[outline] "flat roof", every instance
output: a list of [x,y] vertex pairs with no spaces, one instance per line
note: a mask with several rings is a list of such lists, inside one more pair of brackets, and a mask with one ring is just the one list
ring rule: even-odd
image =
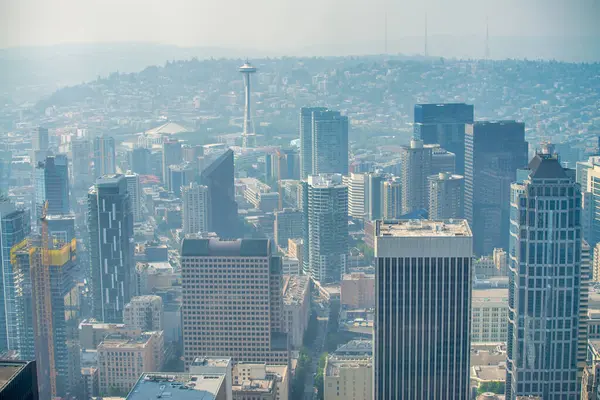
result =
[[284,278],[284,302],[287,304],[301,302],[305,296],[306,296],[309,284],[309,276],[301,276],[289,275]]
[[222,358],[198,357],[191,363],[190,367],[200,366],[223,367],[227,367],[231,362],[231,358]]
[[27,364],[27,362],[22,362],[14,361],[16,362],[6,361],[2,361],[0,364],[0,390],[20,372]]
[[144,373],[137,382],[126,398],[128,400],[144,400],[160,398],[168,398],[180,400],[214,400],[224,382],[225,378],[224,374],[197,374],[175,373],[163,372],[165,373]]
[[468,237],[472,236],[471,230],[466,220],[462,219],[450,220],[420,220],[405,220],[381,221],[377,229],[377,236],[382,237],[388,236],[397,237]]
[[508,288],[503,289],[495,288],[490,289],[472,289],[472,300],[483,301],[486,299],[495,299],[493,300],[502,299],[508,299]]
[[350,356],[343,356],[333,355],[328,357],[326,367],[325,375],[329,377],[335,377],[339,376],[341,368],[342,369],[372,368],[373,364],[373,358],[370,356],[358,356],[354,355]]

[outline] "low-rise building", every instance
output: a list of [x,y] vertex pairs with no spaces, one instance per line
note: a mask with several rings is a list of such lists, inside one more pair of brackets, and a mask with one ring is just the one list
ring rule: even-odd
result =
[[139,378],[127,396],[126,400],[168,399],[187,400],[228,400],[225,382],[225,377],[221,374],[191,374],[175,372],[162,372],[160,373],[143,373]]
[[83,349],[88,349],[95,350],[107,335],[112,334],[119,334],[127,336],[132,335],[138,335],[142,332],[138,329],[128,329],[125,324],[107,323],[100,322],[94,319],[85,319],[79,325],[79,333],[80,347]]
[[340,301],[342,306],[351,309],[367,309],[375,307],[375,276],[371,274],[367,274],[360,272],[358,273],[344,274],[342,278],[341,285]]
[[248,363],[238,363],[233,366],[232,375],[232,386],[233,400],[246,400],[250,399],[257,400],[288,400],[289,386],[288,367],[284,365],[272,365]]
[[472,318],[471,343],[484,342],[505,342],[508,334],[508,289],[490,288],[492,289],[474,289],[472,292]]
[[163,331],[163,303],[161,297],[155,295],[133,296],[129,302],[125,307],[123,311],[124,315],[124,322],[127,328],[132,329],[139,329],[142,331]]
[[146,295],[153,294],[155,290],[166,289],[171,288],[176,281],[177,277],[172,266],[167,262],[162,261],[158,262],[138,262],[136,265],[136,273],[135,273],[137,292],[140,295]]
[[303,337],[308,325],[310,314],[310,298],[309,294],[310,286],[309,276],[291,275],[289,276],[284,276],[283,293],[283,314],[285,331],[288,335],[290,346],[295,349],[299,349],[302,345]]
[[108,335],[98,347],[99,391],[101,395],[123,395],[129,392],[143,372],[156,372],[162,368],[164,353],[164,340],[162,331],[157,332],[146,332],[134,337],[116,334]]
[[373,391],[373,360],[371,356],[348,356],[332,355],[327,358],[324,370],[324,400],[368,400],[372,399]]

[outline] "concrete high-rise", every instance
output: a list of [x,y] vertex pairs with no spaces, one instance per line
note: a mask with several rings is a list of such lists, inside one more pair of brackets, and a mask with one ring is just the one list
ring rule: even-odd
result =
[[94,178],[91,168],[91,144],[89,140],[85,138],[74,138],[71,142],[71,184],[73,189],[79,192],[83,191],[87,191],[93,182]]
[[445,104],[417,104],[414,108],[414,131],[415,137],[421,140],[426,144],[438,144],[444,149],[456,155],[456,174],[464,174],[465,152],[465,125],[474,123],[474,106],[461,103],[447,103]]
[[0,150],[0,195],[8,196],[9,189],[11,185],[12,173],[12,152],[9,150]]
[[122,322],[124,307],[129,301],[132,294],[134,267],[133,254],[133,215],[130,198],[127,187],[127,180],[124,175],[108,175],[98,179],[94,187],[90,189],[88,196],[88,219],[89,241],[93,302],[93,313],[95,318],[104,322]]
[[313,174],[312,161],[312,156],[313,146],[312,142],[313,128],[313,112],[323,112],[327,110],[325,107],[303,107],[300,112],[299,125],[300,147],[300,179],[306,179],[309,175]]
[[256,73],[257,69],[247,61],[239,68],[239,72],[244,75],[245,93],[245,102],[243,126],[242,139],[242,146],[244,149],[248,147],[255,147],[255,137],[254,128],[251,119],[251,84],[250,75]]
[[232,241],[214,239],[185,238],[182,244],[181,257],[183,296],[182,316],[183,324],[183,356],[187,367],[198,357],[231,357],[234,361],[245,362],[287,364],[289,360],[288,339],[284,332],[283,317],[281,258],[272,254],[270,241],[266,239],[240,239]]
[[58,155],[46,157],[45,161],[40,162],[36,165],[34,178],[35,186],[36,218],[41,217],[41,211],[45,203],[48,202],[47,214],[66,214],[70,212],[70,199],[69,180],[68,161],[67,156],[63,154]]
[[383,218],[383,183],[385,180],[385,175],[378,173],[369,173],[367,175],[365,193],[365,219],[371,221]]
[[37,127],[32,134],[32,149],[35,151],[48,151],[49,147],[49,136],[48,129],[43,127]]
[[589,226],[585,235],[591,246],[594,246],[600,242],[600,164],[592,163],[591,167],[587,168],[583,174],[582,172],[582,180],[586,183],[587,187],[582,187],[582,191],[587,192],[584,194],[585,198],[585,205],[584,203],[587,218],[584,222]]
[[442,172],[436,175],[432,175],[428,177],[429,191],[429,203],[428,214],[430,220],[464,218],[463,198],[464,188],[464,177],[460,175],[455,175]]
[[399,177],[393,177],[383,182],[383,219],[398,219],[402,214],[402,184]]
[[374,328],[375,400],[413,400],[425,398],[431,399],[468,400],[470,395],[470,322],[471,300],[472,244],[471,230],[465,220],[448,221],[416,220],[390,222],[377,221],[375,240],[376,272],[376,292],[379,296],[376,302]]
[[18,315],[16,301],[15,278],[10,253],[11,249],[30,235],[31,230],[30,223],[30,215],[28,211],[21,210],[17,210],[14,205],[5,199],[0,199],[0,254],[1,258],[0,291],[0,353],[9,350],[19,351]]
[[368,175],[363,173],[350,173],[349,175],[342,178],[343,184],[347,186],[348,190],[348,215],[353,218],[362,219],[365,217],[365,190],[366,190]]
[[575,183],[573,170],[563,169],[555,155],[538,154],[529,162],[528,175],[524,180],[511,185],[510,205],[509,292],[509,322],[507,344],[507,370],[506,387],[507,399],[513,400],[520,396],[539,396],[545,400],[579,398],[581,377],[586,358],[587,329],[586,325],[589,270],[589,249],[587,245],[585,255],[582,250],[581,229],[581,196],[579,184]]
[[309,175],[307,182],[303,182],[303,210],[306,221],[304,237],[305,255],[303,259],[304,267],[304,273],[309,275],[314,279],[322,283],[339,282],[346,269],[348,254],[348,188],[342,184],[342,176],[338,174]]
[[205,233],[209,231],[209,195],[207,186],[198,185],[195,181],[186,186],[182,187],[183,213],[183,234],[190,234]]
[[95,138],[93,145],[94,175],[95,179],[105,175],[111,175],[116,173],[116,150],[114,137],[103,135]]
[[228,150],[220,156],[211,164],[203,170],[200,176],[200,183],[208,188],[209,198],[209,230],[216,233],[220,238],[238,238],[238,207],[235,198],[234,175],[234,155],[232,150]]
[[163,331],[163,302],[161,297],[156,295],[133,296],[130,302],[125,306],[124,313],[124,323],[127,329],[138,329],[143,332],[154,331]]
[[525,128],[523,123],[512,121],[499,121],[497,122],[476,122],[466,127],[465,146],[465,189],[464,204],[465,216],[469,223],[473,232],[474,242],[474,250],[476,255],[487,255],[492,254],[494,248],[508,248],[509,229],[510,187],[511,183],[516,181],[517,169],[525,167],[527,163],[528,151],[528,144],[525,140]]
[[168,188],[171,186],[169,180],[170,176],[169,171],[169,166],[174,165],[180,164],[182,161],[182,143],[176,139],[174,140],[166,140],[163,142],[162,161],[162,180],[164,185]]
[[129,195],[131,203],[131,208],[135,222],[139,222],[143,221],[142,202],[142,191],[140,182],[140,178],[138,174],[130,171],[128,171],[125,176],[127,183],[127,188]]
[[409,146],[403,146],[400,154],[402,166],[401,176],[402,188],[402,214],[410,213],[417,210],[428,209],[428,185],[427,178],[430,174],[432,152],[430,147],[424,147],[422,141],[412,139]]

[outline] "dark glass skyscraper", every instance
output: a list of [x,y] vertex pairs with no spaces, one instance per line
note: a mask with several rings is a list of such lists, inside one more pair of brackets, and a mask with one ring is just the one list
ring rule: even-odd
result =
[[313,147],[312,142],[312,135],[313,125],[312,118],[313,112],[327,111],[326,107],[302,107],[300,113],[299,125],[300,147],[300,179],[306,179],[312,172],[312,151]]
[[472,229],[474,240],[474,251],[476,255],[487,255],[492,254],[494,248],[508,248],[509,230],[510,186],[516,179],[516,170],[527,165],[528,145],[525,139],[525,128],[523,123],[512,121],[486,122],[467,125],[465,139],[465,186],[464,209],[465,215]]
[[390,221],[377,221],[375,232],[376,278],[375,291],[378,295],[375,308],[374,337],[375,400],[419,400],[424,399],[469,400],[471,289],[472,261],[472,235],[466,220],[433,221],[429,220],[415,221]]
[[209,229],[223,239],[237,238],[238,232],[238,207],[235,199],[234,176],[234,154],[232,150],[228,150],[202,171],[200,178],[200,184],[208,187],[210,209],[209,216]]
[[456,155],[456,171],[459,175],[464,173],[465,145],[465,128],[466,124],[472,124],[474,120],[474,106],[462,103],[447,103],[445,104],[417,104],[414,108],[414,130],[415,138],[422,140],[424,144],[440,144],[440,146]]
[[66,155],[61,154],[54,156],[48,156],[45,161],[37,164],[35,171],[35,188],[36,216],[38,219],[41,215],[41,211],[46,201],[48,202],[47,214],[67,214],[70,210],[69,183],[68,160]]
[[514,400],[518,397],[539,396],[545,400],[578,399],[580,391],[580,375],[585,365],[587,344],[587,306],[589,270],[589,248],[581,238],[581,194],[579,184],[575,183],[573,170],[563,169],[555,155],[537,154],[530,163],[527,176],[523,181],[512,184],[510,204],[509,293],[509,318],[507,348],[507,372],[506,387],[507,399]]
[[106,322],[122,322],[124,305],[129,302],[132,292],[134,267],[133,262],[133,214],[127,186],[127,181],[124,175],[109,175],[98,179],[88,195],[88,223],[94,315],[96,319]]
[[146,148],[138,147],[140,148],[134,148],[129,154],[129,162],[132,172],[142,175],[146,175],[151,173],[150,160],[151,156],[151,152]]

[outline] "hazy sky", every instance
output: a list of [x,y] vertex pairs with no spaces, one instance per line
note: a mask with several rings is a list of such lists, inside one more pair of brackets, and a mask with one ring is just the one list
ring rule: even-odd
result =
[[81,43],[139,41],[190,46],[212,46],[280,51],[311,46],[383,41],[384,9],[388,10],[388,40],[410,36],[422,36],[426,11],[430,35],[485,35],[485,19],[489,15],[490,35],[495,36],[600,36],[600,0],[251,0],[0,0],[0,48],[65,43]]

